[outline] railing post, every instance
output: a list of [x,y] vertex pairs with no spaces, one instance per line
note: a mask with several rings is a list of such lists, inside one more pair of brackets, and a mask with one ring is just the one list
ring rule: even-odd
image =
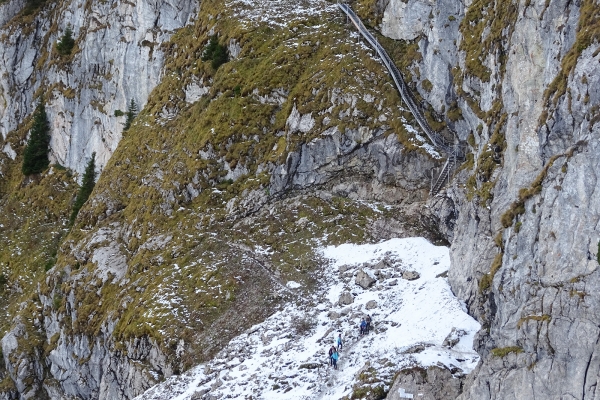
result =
[[430,192],[430,196],[433,192],[433,188],[434,182],[433,182],[434,180],[433,167],[430,171],[431,175]]

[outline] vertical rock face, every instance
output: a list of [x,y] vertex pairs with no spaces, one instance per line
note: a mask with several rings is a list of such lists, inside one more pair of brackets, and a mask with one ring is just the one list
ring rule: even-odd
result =
[[[538,187],[539,193],[523,202],[524,213],[514,220],[514,224],[503,230],[497,219],[500,209],[477,228],[472,224],[456,224],[468,228],[458,234],[454,247],[457,264],[461,260],[469,262],[477,254],[489,260],[500,251],[490,244],[481,246],[485,232],[479,229],[487,227],[490,233],[501,232],[503,245],[502,266],[494,275],[488,295],[479,297],[484,302],[482,317],[489,323],[490,334],[481,336],[481,353],[488,356],[475,376],[474,383],[464,398],[523,399],[559,398],[566,393],[572,393],[575,399],[595,398],[598,377],[599,300],[597,288],[600,283],[598,274],[599,206],[592,195],[598,190],[597,177],[599,172],[597,139],[600,128],[594,121],[592,108],[600,101],[597,92],[589,95],[591,99],[586,106],[580,93],[587,93],[588,85],[582,83],[582,75],[596,76],[600,71],[598,56],[593,57],[593,48],[581,53],[576,69],[567,84],[571,91],[572,101],[564,95],[540,132],[541,139],[537,149],[545,165],[539,175],[544,178]],[[473,299],[478,294],[472,285],[490,266],[471,262],[473,279],[468,283],[469,271],[454,270],[452,276],[455,288]],[[502,358],[496,350],[512,347],[523,349]],[[509,183],[512,175],[506,172],[506,188],[516,190]],[[517,196],[504,195],[499,200],[513,200]]]
[[[521,6],[520,17],[516,22],[506,66],[506,72],[499,98],[508,114],[504,127],[505,131],[506,148],[503,153],[504,162],[497,172],[493,200],[488,207],[481,207],[473,202],[464,201],[457,224],[456,239],[453,244],[453,257],[461,267],[450,272],[454,287],[463,297],[475,300],[478,291],[477,283],[481,274],[489,272],[489,266],[497,253],[493,238],[501,229],[500,217],[517,197],[520,189],[530,185],[552,155],[562,152],[578,141],[570,140],[568,145],[559,150],[547,151],[542,140],[538,138],[547,127],[538,128],[538,120],[542,112],[544,90],[552,82],[560,67],[560,59],[572,45],[579,15],[577,7],[573,6],[568,19],[563,16],[566,4],[553,1],[544,13],[544,5],[532,5],[526,9]],[[481,137],[480,148],[484,145],[485,137]],[[539,21],[539,15],[545,16]]]
[[[147,100],[149,94],[160,80],[164,57],[161,46],[175,30],[184,26],[195,14],[197,2],[193,0],[146,1],[133,3],[112,1],[104,2],[67,1],[54,6],[45,7],[27,24],[22,23],[23,16],[18,13],[25,2],[13,0],[1,6],[0,34],[3,38],[0,54],[0,129],[3,139],[33,111],[38,95],[44,94],[51,127],[51,161],[82,172],[92,152],[96,152],[97,165],[101,170],[114,151],[122,135],[124,117],[115,117],[115,110],[126,111],[132,98],[140,108]],[[76,44],[71,56],[60,56],[54,47],[68,25],[72,27]]]
[[18,13],[20,12],[26,2],[22,0],[10,0],[0,5],[0,26],[3,26],[9,21]]
[[[490,71],[488,80],[470,75],[465,45],[471,35],[481,34],[481,43],[492,33],[493,25],[478,32],[476,25],[490,10],[475,2],[463,6],[412,0],[407,3],[391,0],[383,15],[382,32],[392,38],[417,41],[424,60],[419,63],[420,81],[429,80],[435,88],[428,93],[417,86],[421,94],[436,108],[448,103],[439,93],[447,93],[458,100],[464,121],[454,125],[462,137],[473,131],[474,166],[472,171],[463,171],[457,175],[458,185],[447,190],[443,214],[457,216],[451,238],[453,266],[449,272],[453,290],[466,301],[471,314],[477,316],[484,326],[476,342],[483,361],[465,386],[461,399],[591,399],[597,396],[600,325],[598,285],[599,205],[596,200],[600,125],[598,119],[600,58],[597,37],[588,41],[583,33],[595,28],[585,23],[598,7],[592,2],[520,2],[514,5],[514,20],[503,19],[500,50],[487,54],[479,60]],[[501,154],[486,176],[483,166],[486,153],[499,143]],[[463,79],[452,82],[451,68],[463,70]],[[483,186],[490,183],[489,197],[483,197]],[[503,139],[494,143],[494,131],[499,132]],[[483,13],[469,19],[468,13],[479,10]],[[489,116],[498,104],[502,112]],[[473,176],[472,190],[469,194],[469,175]],[[467,191],[462,185],[467,179]]]
[[[460,19],[464,14],[464,6],[459,2],[443,0],[433,2],[418,0],[410,0],[406,2],[399,0],[390,0],[383,14],[381,29],[382,34],[396,40],[411,41],[416,41],[423,59],[417,65],[421,78],[417,88],[421,96],[433,107],[435,111],[440,113],[449,108],[452,103],[457,98],[453,86],[452,68],[457,66],[459,62],[458,44],[459,36],[458,30]],[[464,140],[470,131],[477,127],[477,121],[461,120],[449,124]],[[431,88],[426,90],[421,83],[426,80],[430,82]]]

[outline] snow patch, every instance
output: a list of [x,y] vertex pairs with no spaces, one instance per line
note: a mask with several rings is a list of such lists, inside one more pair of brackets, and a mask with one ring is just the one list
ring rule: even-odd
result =
[[296,289],[302,286],[302,285],[297,282],[293,281],[288,281],[286,285],[288,288],[292,289]]
[[[478,364],[479,356],[473,349],[473,338],[481,326],[465,312],[464,305],[455,298],[444,274],[450,265],[448,248],[433,245],[423,238],[391,239],[378,244],[329,246],[318,250],[329,261],[316,274],[321,277],[322,287],[313,296],[300,296],[270,317],[234,339],[210,362],[202,364],[179,376],[172,377],[135,399],[140,400],[154,400],[203,398],[209,394],[220,398],[287,399],[338,399],[351,394],[358,375],[367,362],[389,380],[383,384],[389,385],[396,371],[404,368],[435,365],[468,374]],[[366,290],[354,284],[354,277],[360,268],[370,270],[377,281],[374,286]],[[343,341],[338,371],[329,367],[327,353],[340,334]],[[359,323],[368,313],[372,318],[373,331],[362,337],[358,331]],[[354,299],[350,305],[338,305],[340,294],[350,291]],[[402,279],[402,271],[417,271],[421,278],[411,281]],[[376,308],[367,310],[365,305],[376,303]],[[296,284],[291,280],[287,286]]]

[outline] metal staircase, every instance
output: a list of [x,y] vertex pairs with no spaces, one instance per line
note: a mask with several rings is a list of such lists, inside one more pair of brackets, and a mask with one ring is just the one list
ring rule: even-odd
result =
[[449,181],[450,176],[456,165],[456,158],[452,153],[447,159],[436,181],[434,182],[432,178],[432,185],[430,190],[430,194],[434,195],[438,193],[447,181]]
[[369,32],[360,19],[347,4],[342,3],[338,3],[339,8],[344,12],[357,28],[360,33],[377,53],[389,72],[404,102],[425,134],[429,139],[436,149],[446,154],[447,159],[437,179],[432,184],[430,194],[434,195],[439,192],[449,178],[456,165],[457,161],[464,159],[464,154],[459,146],[449,144],[440,134],[431,128],[417,104],[413,96],[402,75],[385,50],[379,43],[375,37]]

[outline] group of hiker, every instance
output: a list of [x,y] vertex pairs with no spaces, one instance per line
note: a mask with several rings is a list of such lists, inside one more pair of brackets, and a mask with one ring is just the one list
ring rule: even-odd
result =
[[[335,345],[331,346],[329,350],[329,365],[337,370],[337,363],[340,357],[340,351],[342,350],[343,344],[341,336],[341,332],[335,340]],[[361,336],[365,335],[369,333],[371,328],[371,318],[369,314],[364,318],[362,318],[360,325],[360,334]]]
[[329,362],[330,366],[334,366],[332,367],[337,370],[337,362],[339,358],[339,350],[341,350],[341,346],[335,347],[337,346],[332,346],[329,350]]
[[371,318],[368,314],[366,318],[362,318],[360,325],[360,334],[361,336],[369,333],[370,332],[371,324]]
[[338,334],[338,336],[336,340],[337,348],[336,346],[332,346],[329,350],[329,362],[330,366],[333,366],[337,371],[337,362],[339,358],[339,351],[341,351],[343,346],[342,340],[341,338],[341,334]]

